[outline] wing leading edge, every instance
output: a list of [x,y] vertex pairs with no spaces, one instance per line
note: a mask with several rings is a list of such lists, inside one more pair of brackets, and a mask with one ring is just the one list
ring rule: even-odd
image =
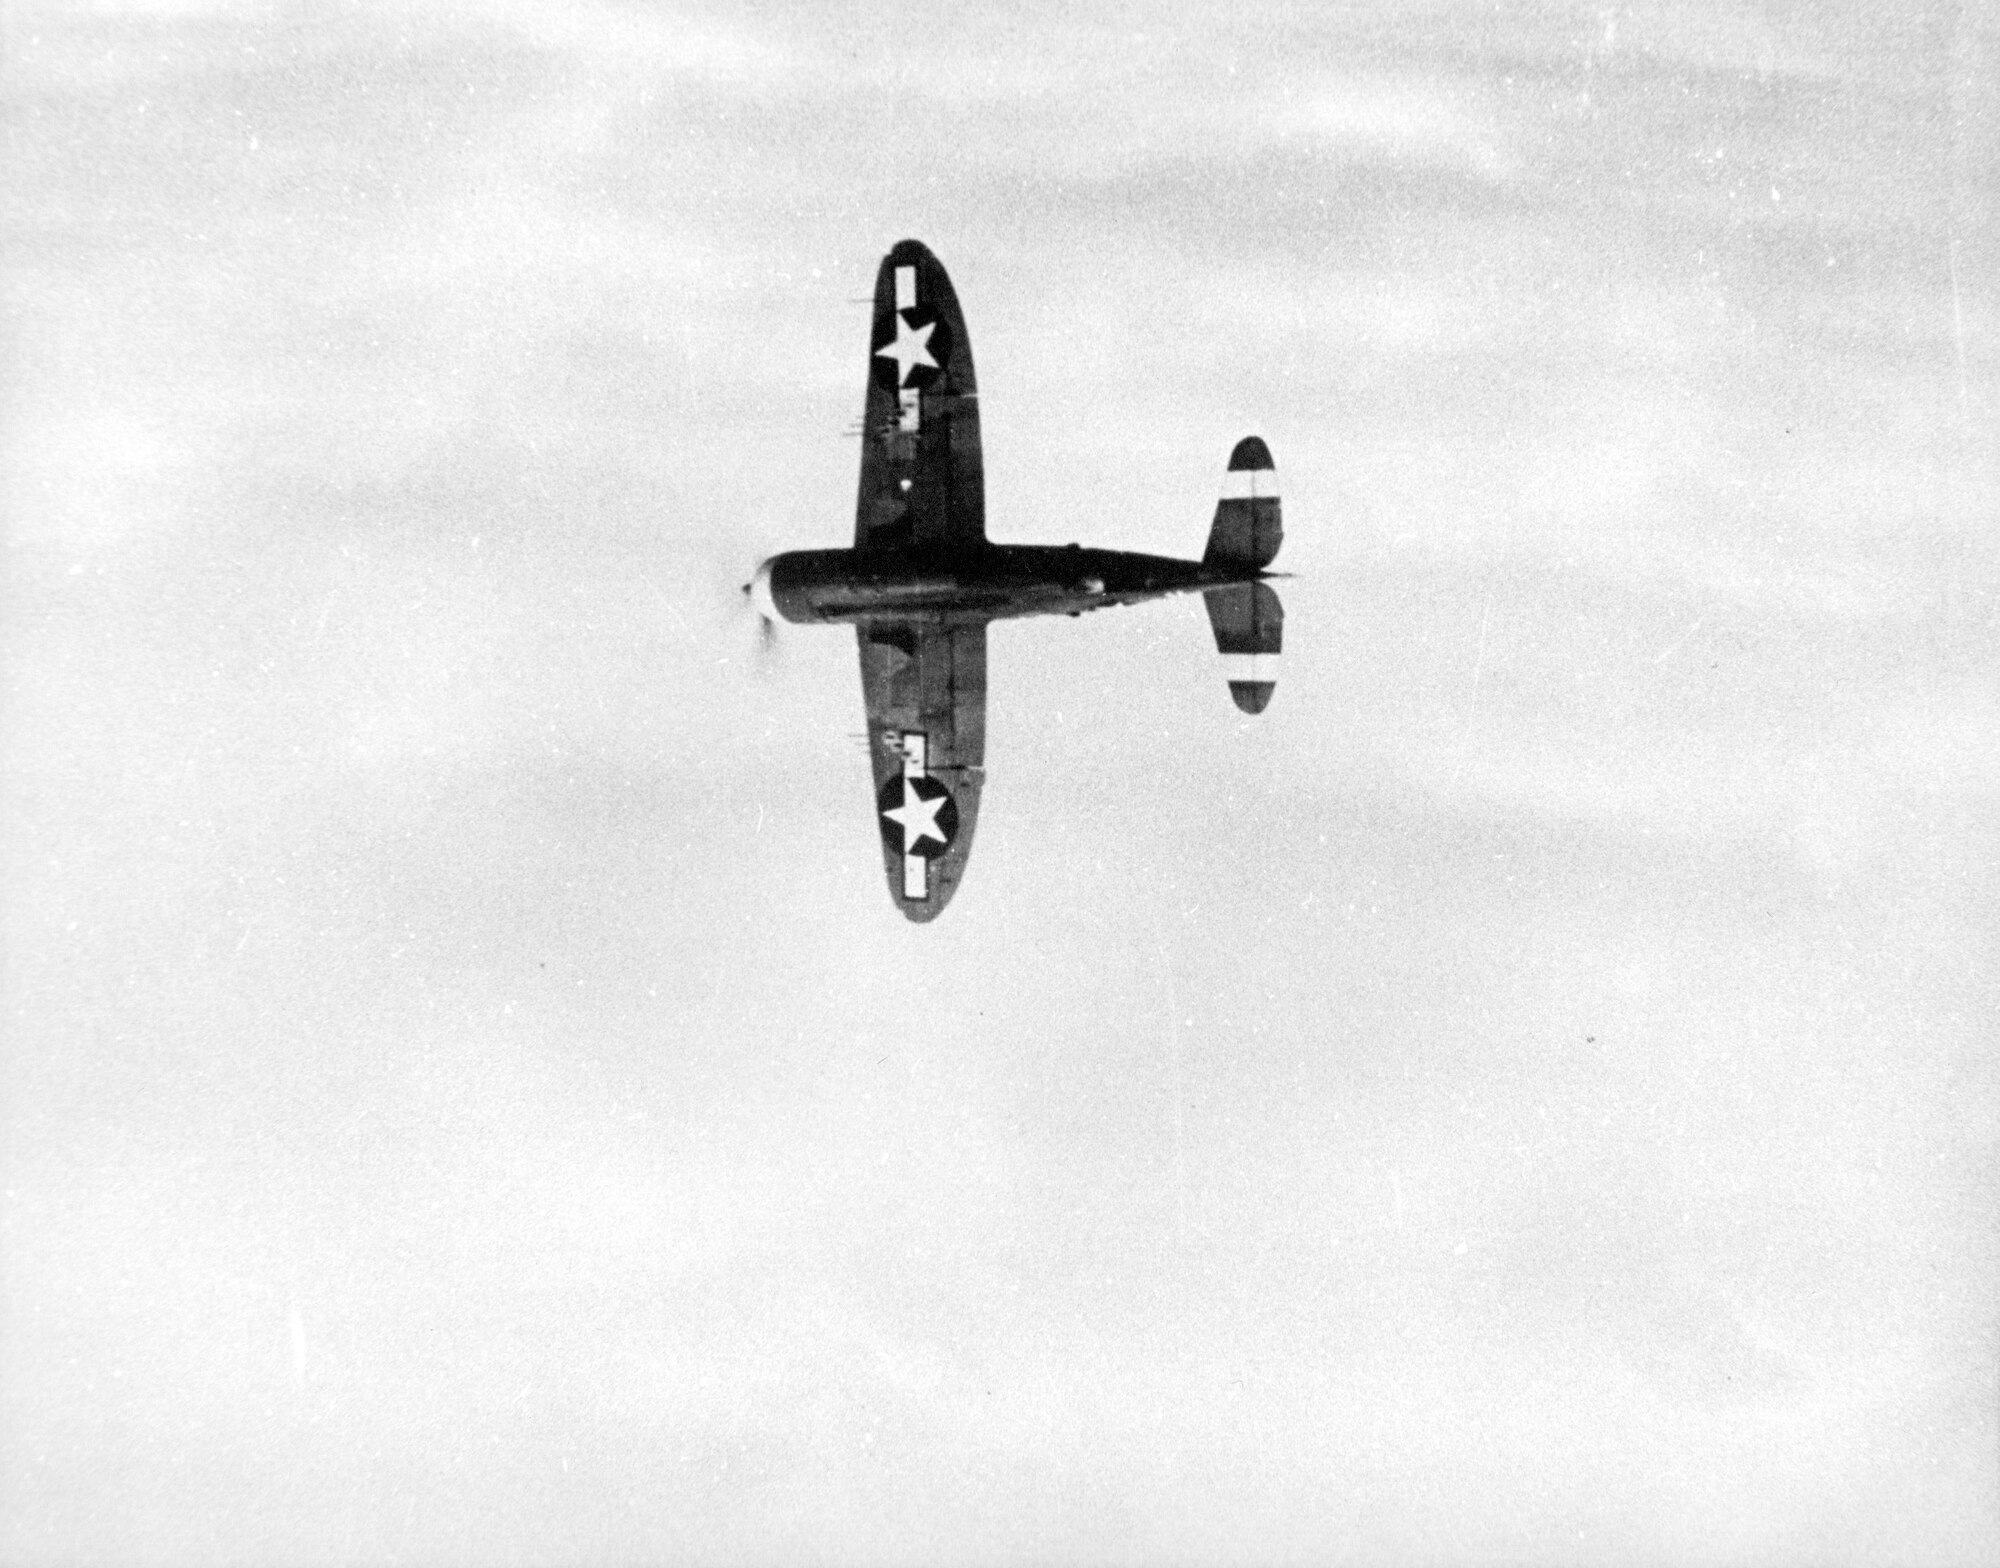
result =
[[982,786],[986,677],[985,623],[874,622],[857,628],[875,791],[875,808],[891,895],[907,919],[926,923],[942,912],[962,878],[976,823]]
[[976,381],[965,321],[945,269],[922,243],[904,239],[883,258],[875,286],[855,540],[856,549],[902,550],[984,543],[983,478]]

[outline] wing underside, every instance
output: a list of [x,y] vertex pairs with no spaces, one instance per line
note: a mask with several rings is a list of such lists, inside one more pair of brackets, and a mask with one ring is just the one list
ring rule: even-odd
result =
[[924,245],[905,239],[883,258],[875,287],[855,540],[855,548],[900,550],[984,541],[983,482],[976,380],[963,316],[945,269]]
[[984,623],[872,622],[857,627],[875,792],[875,811],[891,894],[906,917],[919,923],[935,918],[950,900],[963,874],[976,823],[983,777],[986,630]]

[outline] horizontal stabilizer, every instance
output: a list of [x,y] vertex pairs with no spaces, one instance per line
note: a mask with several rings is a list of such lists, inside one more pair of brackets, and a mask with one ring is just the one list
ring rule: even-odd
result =
[[1232,452],[1204,557],[1204,565],[1262,570],[1276,557],[1283,539],[1277,481],[1270,451],[1262,439],[1253,435],[1240,441]]
[[1252,714],[1263,712],[1273,693],[1282,646],[1283,606],[1276,592],[1264,582],[1239,584],[1206,590],[1203,595],[1232,698],[1240,710]]

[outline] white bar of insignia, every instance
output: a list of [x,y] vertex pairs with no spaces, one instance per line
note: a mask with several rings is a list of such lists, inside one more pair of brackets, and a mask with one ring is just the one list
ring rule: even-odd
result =
[[921,407],[921,394],[918,388],[901,388],[899,399],[901,414],[899,429],[904,432],[912,432],[920,429]]
[[916,269],[911,266],[898,266],[895,270],[896,308],[900,311],[914,308],[916,301]]
[[927,735],[923,732],[905,731],[902,738],[902,748],[905,760],[904,774],[905,780],[925,778],[927,770]]
[[1272,498],[1279,496],[1275,470],[1269,468],[1253,470],[1229,470],[1225,472],[1220,495],[1222,500]]
[[927,895],[927,871],[928,863],[924,857],[908,853],[903,856],[903,894],[906,899],[924,899]]

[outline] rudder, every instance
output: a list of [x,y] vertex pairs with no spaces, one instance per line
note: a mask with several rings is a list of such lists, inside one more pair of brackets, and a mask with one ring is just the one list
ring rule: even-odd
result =
[[1276,557],[1283,540],[1280,503],[1274,465],[1268,447],[1260,437],[1248,436],[1237,443],[1231,455],[1203,560],[1203,565],[1262,570]]

